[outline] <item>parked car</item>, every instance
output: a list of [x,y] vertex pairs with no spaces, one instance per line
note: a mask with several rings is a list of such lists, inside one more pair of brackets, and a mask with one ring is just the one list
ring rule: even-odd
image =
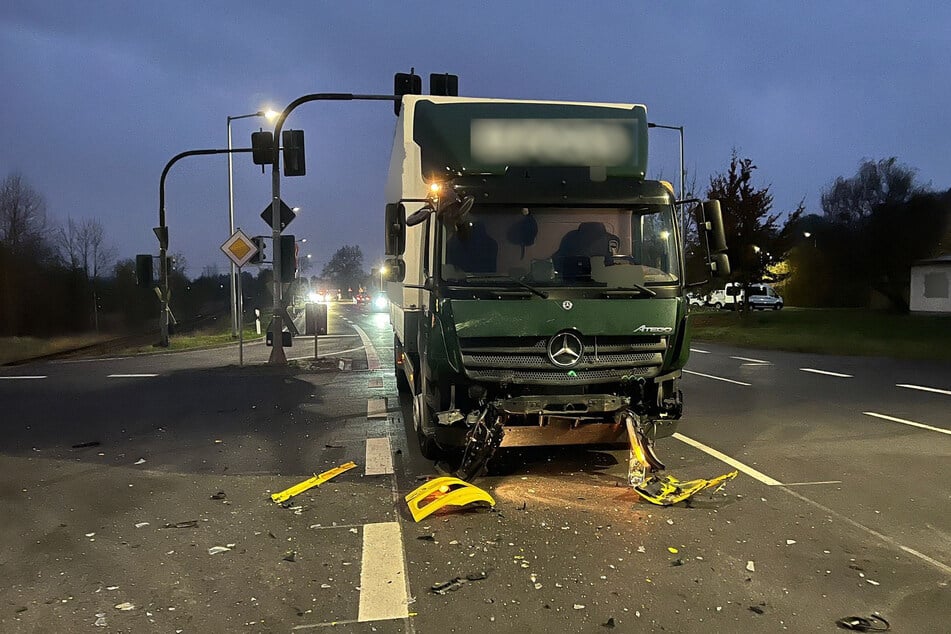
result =
[[707,304],[712,306],[718,310],[726,307],[734,310],[742,304],[744,299],[744,292],[740,283],[727,283],[724,288],[715,290],[711,293]]
[[695,306],[702,307],[707,305],[708,301],[708,297],[704,295],[700,295],[690,292],[686,294],[689,306]]
[[782,309],[784,303],[782,297],[776,293],[771,286],[764,284],[756,284],[750,286],[748,301],[750,308],[764,310],[769,309],[778,310]]

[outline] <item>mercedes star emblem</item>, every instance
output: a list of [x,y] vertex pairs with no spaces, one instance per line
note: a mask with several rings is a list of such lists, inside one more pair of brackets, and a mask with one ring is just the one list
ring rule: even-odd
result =
[[581,361],[584,350],[583,344],[579,337],[571,332],[561,332],[552,337],[549,341],[547,347],[547,352],[549,360],[555,365],[561,368],[570,368],[575,366]]
[[564,310],[571,310],[573,306],[573,304],[570,300],[567,300],[563,301],[562,306]]

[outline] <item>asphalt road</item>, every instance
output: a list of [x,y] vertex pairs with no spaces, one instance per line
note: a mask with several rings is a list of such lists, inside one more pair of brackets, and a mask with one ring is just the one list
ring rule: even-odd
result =
[[[948,632],[951,618],[951,365],[754,351],[697,343],[683,384],[687,411],[678,436],[657,447],[673,474],[685,479],[742,471],[723,491],[669,509],[646,505],[625,485],[626,452],[563,450],[525,452],[512,472],[477,481],[496,498],[496,509],[435,515],[414,524],[401,498],[435,470],[415,449],[408,401],[399,401],[392,372],[392,334],[385,316],[336,305],[331,312],[331,336],[320,342],[321,362],[313,362],[313,339],[295,339],[290,370],[262,366],[269,350],[259,344],[245,348],[247,367],[237,367],[237,348],[125,358],[59,361],[0,368],[4,436],[0,437],[0,500],[5,517],[0,527],[0,631],[77,631],[101,626],[107,631],[259,632],[320,630],[333,624],[353,632],[522,631],[678,631],[834,631],[836,618],[880,612],[901,632]],[[352,459],[359,466],[293,499],[289,509],[271,502],[267,495]],[[474,577],[453,592],[436,596],[429,587],[466,575]]]

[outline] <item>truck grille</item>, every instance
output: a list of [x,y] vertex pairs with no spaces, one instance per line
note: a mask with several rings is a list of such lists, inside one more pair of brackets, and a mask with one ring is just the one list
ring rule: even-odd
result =
[[656,376],[659,372],[667,346],[667,337],[595,336],[582,336],[585,351],[580,362],[569,370],[556,367],[549,360],[547,354],[548,338],[535,337],[483,338],[464,338],[460,340],[463,364],[469,377],[475,380],[504,382],[517,384],[562,385],[615,382],[627,378]]

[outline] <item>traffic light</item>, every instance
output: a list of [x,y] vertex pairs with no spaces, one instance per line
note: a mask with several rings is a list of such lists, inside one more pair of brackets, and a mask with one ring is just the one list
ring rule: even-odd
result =
[[297,264],[296,241],[294,235],[280,235],[280,258],[281,262],[280,269],[281,281],[285,283],[293,282],[296,278],[297,272]]
[[445,73],[443,74],[436,74],[430,74],[430,94],[440,96],[458,96],[458,76]]
[[252,241],[257,248],[257,252],[248,261],[249,264],[260,265],[265,261],[266,257],[265,249],[266,247],[265,237],[261,236],[256,236],[251,238]]
[[273,133],[269,131],[260,131],[251,133],[252,155],[253,163],[259,165],[268,165],[273,164],[274,160],[273,145]]
[[[422,82],[421,77],[415,74],[415,69],[413,68],[410,73],[396,73],[394,77],[394,95],[399,98],[406,94],[422,94]],[[394,111],[396,115],[399,115],[402,103],[401,99],[397,99],[394,103]]]
[[305,162],[304,139],[304,130],[284,130],[282,134],[284,166],[284,176],[302,176],[306,174]]
[[152,256],[148,254],[138,254],[135,262],[136,270],[136,274],[137,286],[144,287],[150,287],[153,282],[153,267]]

